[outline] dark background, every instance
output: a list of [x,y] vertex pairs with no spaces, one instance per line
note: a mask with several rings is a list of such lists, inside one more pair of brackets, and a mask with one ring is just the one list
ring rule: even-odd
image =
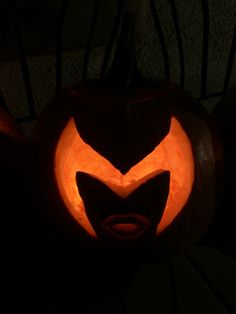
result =
[[[191,250],[192,255],[200,268],[196,269],[183,254],[172,260],[174,272],[177,297],[178,313],[228,313],[222,303],[230,304],[230,313],[236,312],[235,290],[236,280],[236,260],[208,247],[196,247]],[[56,20],[61,1],[55,0],[22,1],[16,0],[17,12],[23,37],[37,113],[39,113],[55,92],[55,42]],[[56,313],[61,310],[67,313],[80,313],[80,294],[82,282],[77,275],[62,279],[60,273],[56,279],[39,279],[29,278],[17,281],[14,287],[5,285],[8,296],[5,300],[1,313],[12,313],[13,308],[34,313]],[[29,111],[19,59],[11,13],[7,5],[7,1],[0,1],[0,86],[11,113],[17,119],[24,132],[29,136],[33,121],[29,118]],[[224,86],[229,57],[236,22],[236,0],[211,0],[207,1],[209,8],[209,29],[206,92],[212,94],[221,92]],[[173,313],[173,295],[169,264],[165,262],[143,267],[138,270],[125,297],[126,312],[130,314],[148,313]],[[185,70],[184,87],[196,97],[201,97],[203,21],[202,1],[177,0],[176,7],[183,47]],[[84,51],[87,42],[91,20],[94,0],[84,1],[72,0],[67,12],[63,37],[63,86],[69,83],[81,80]],[[139,35],[138,62],[142,74],[147,77],[164,77],[163,57],[160,42],[156,32],[148,1],[144,0],[146,10],[144,28]],[[115,16],[117,1],[102,0],[97,22],[92,52],[90,58],[88,75],[92,78],[98,76],[104,52]],[[161,24],[169,53],[170,69],[170,79],[178,84],[181,80],[181,71],[176,33],[176,26],[173,20],[171,1],[156,1]],[[220,95],[203,98],[203,103],[210,113],[220,98]],[[233,60],[227,88],[236,83],[236,64]],[[5,260],[14,259],[14,252],[9,252]],[[95,291],[100,287],[91,281]],[[89,293],[89,285],[83,292]],[[121,308],[115,313],[122,313]],[[198,274],[202,271],[203,277]],[[91,303],[96,302],[91,298]]]
[[[17,1],[17,14],[21,21],[21,27],[23,35],[25,49],[28,57],[28,64],[37,113],[39,113],[55,92],[55,39],[56,21],[61,1],[57,0],[31,1]],[[208,58],[207,66],[206,93],[213,94],[222,91],[224,84],[235,27],[236,5],[235,0],[212,0],[208,2],[209,15]],[[202,1],[179,1],[175,1],[183,49],[185,79],[184,87],[196,97],[201,96],[202,67],[202,60],[203,54],[202,49],[204,24],[203,20]],[[18,118],[27,116],[29,112],[27,104],[21,69],[17,60],[18,54],[14,31],[12,24],[12,17],[6,6],[7,1],[0,1],[0,86],[7,100],[10,109],[13,115]],[[87,43],[94,4],[96,0],[84,1],[71,0],[65,18],[63,38],[63,85],[80,80],[84,58],[84,49]],[[145,15],[144,26],[139,35],[138,56],[140,70],[145,77],[164,77],[164,61],[159,37],[158,37],[148,1],[144,0]],[[98,77],[104,53],[104,48],[109,38],[116,11],[117,1],[101,0],[100,10],[98,14],[92,52],[90,58],[88,73],[89,77]],[[169,56],[170,70],[170,79],[178,84],[181,80],[181,69],[176,31],[173,15],[172,1],[162,0],[156,2],[160,21]],[[202,101],[210,112],[220,97],[210,97]],[[235,60],[233,60],[229,77],[228,87],[235,83],[236,67]],[[21,125],[28,134],[32,124],[30,120]]]

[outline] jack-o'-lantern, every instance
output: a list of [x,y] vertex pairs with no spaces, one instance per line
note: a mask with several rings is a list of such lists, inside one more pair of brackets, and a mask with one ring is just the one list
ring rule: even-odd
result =
[[46,216],[44,221],[51,221],[49,229],[56,225],[65,232],[61,239],[65,239],[65,234],[72,233],[75,240],[75,251],[79,242],[85,243],[89,249],[91,245],[107,248],[114,256],[124,258],[123,249],[126,261],[129,256],[147,256],[151,252],[160,256],[181,250],[201,237],[208,227],[214,211],[218,161],[217,148],[217,141],[207,113],[196,100],[183,90],[168,81],[160,80],[151,82],[141,77],[135,61],[134,36],[135,18],[133,14],[127,11],[124,15],[122,28],[111,67],[107,76],[101,79],[68,86],[57,95],[45,109],[39,118],[34,129],[33,142],[35,157],[35,166],[38,172],[37,186],[39,201],[44,197],[40,210]]
[[60,226],[67,226],[81,237],[85,235],[96,243],[106,243],[109,247],[118,246],[141,246],[150,242],[157,251],[180,250],[201,237],[210,223],[215,204],[216,174],[217,163],[216,142],[209,118],[199,103],[181,89],[163,80],[156,85],[132,87],[125,93],[99,80],[86,84],[70,86],[62,91],[44,110],[35,127],[33,140],[39,179],[39,195],[44,197],[44,211],[48,217],[50,212],[53,221],[59,221]]

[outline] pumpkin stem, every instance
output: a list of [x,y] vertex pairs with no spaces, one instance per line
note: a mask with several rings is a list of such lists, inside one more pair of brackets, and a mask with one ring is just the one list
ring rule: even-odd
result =
[[130,85],[136,84],[144,80],[139,72],[136,60],[135,50],[137,41],[138,20],[139,16],[139,12],[130,9],[126,9],[123,15],[122,24],[120,33],[115,50],[114,56],[110,70],[109,70],[107,79],[110,83],[123,89],[127,90]]

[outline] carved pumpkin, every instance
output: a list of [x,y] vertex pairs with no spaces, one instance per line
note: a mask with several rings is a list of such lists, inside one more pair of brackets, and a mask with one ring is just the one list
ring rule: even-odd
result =
[[45,109],[35,126],[33,140],[39,179],[39,198],[44,198],[42,205],[47,220],[51,216],[52,223],[58,222],[61,229],[65,227],[66,233],[72,232],[75,239],[91,239],[90,243],[105,244],[110,248],[125,247],[135,247],[142,251],[141,247],[150,245],[159,256],[172,251],[179,251],[200,238],[206,230],[211,220],[215,204],[216,172],[217,163],[215,153],[216,143],[206,111],[193,98],[181,89],[167,82],[161,82],[148,86],[130,87],[127,93],[99,81],[85,84],[70,86],[62,91]]

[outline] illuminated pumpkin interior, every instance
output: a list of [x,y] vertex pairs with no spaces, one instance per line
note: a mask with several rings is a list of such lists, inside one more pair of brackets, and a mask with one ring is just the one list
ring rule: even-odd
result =
[[106,159],[98,153],[82,140],[75,126],[74,119],[70,119],[63,131],[58,142],[55,155],[55,175],[59,191],[66,207],[75,220],[93,237],[97,237],[96,233],[88,219],[82,199],[79,194],[76,179],[76,172],[79,171],[87,173],[96,178],[105,184],[122,198],[126,197],[138,187],[149,179],[167,170],[170,170],[170,189],[165,208],[164,213],[156,229],[156,235],[159,235],[174,219],[180,212],[187,201],[192,189],[194,178],[194,161],[191,144],[186,133],[176,118],[172,116],[170,131],[159,145],[149,154],[142,160],[134,166],[124,175],[118,170]]

